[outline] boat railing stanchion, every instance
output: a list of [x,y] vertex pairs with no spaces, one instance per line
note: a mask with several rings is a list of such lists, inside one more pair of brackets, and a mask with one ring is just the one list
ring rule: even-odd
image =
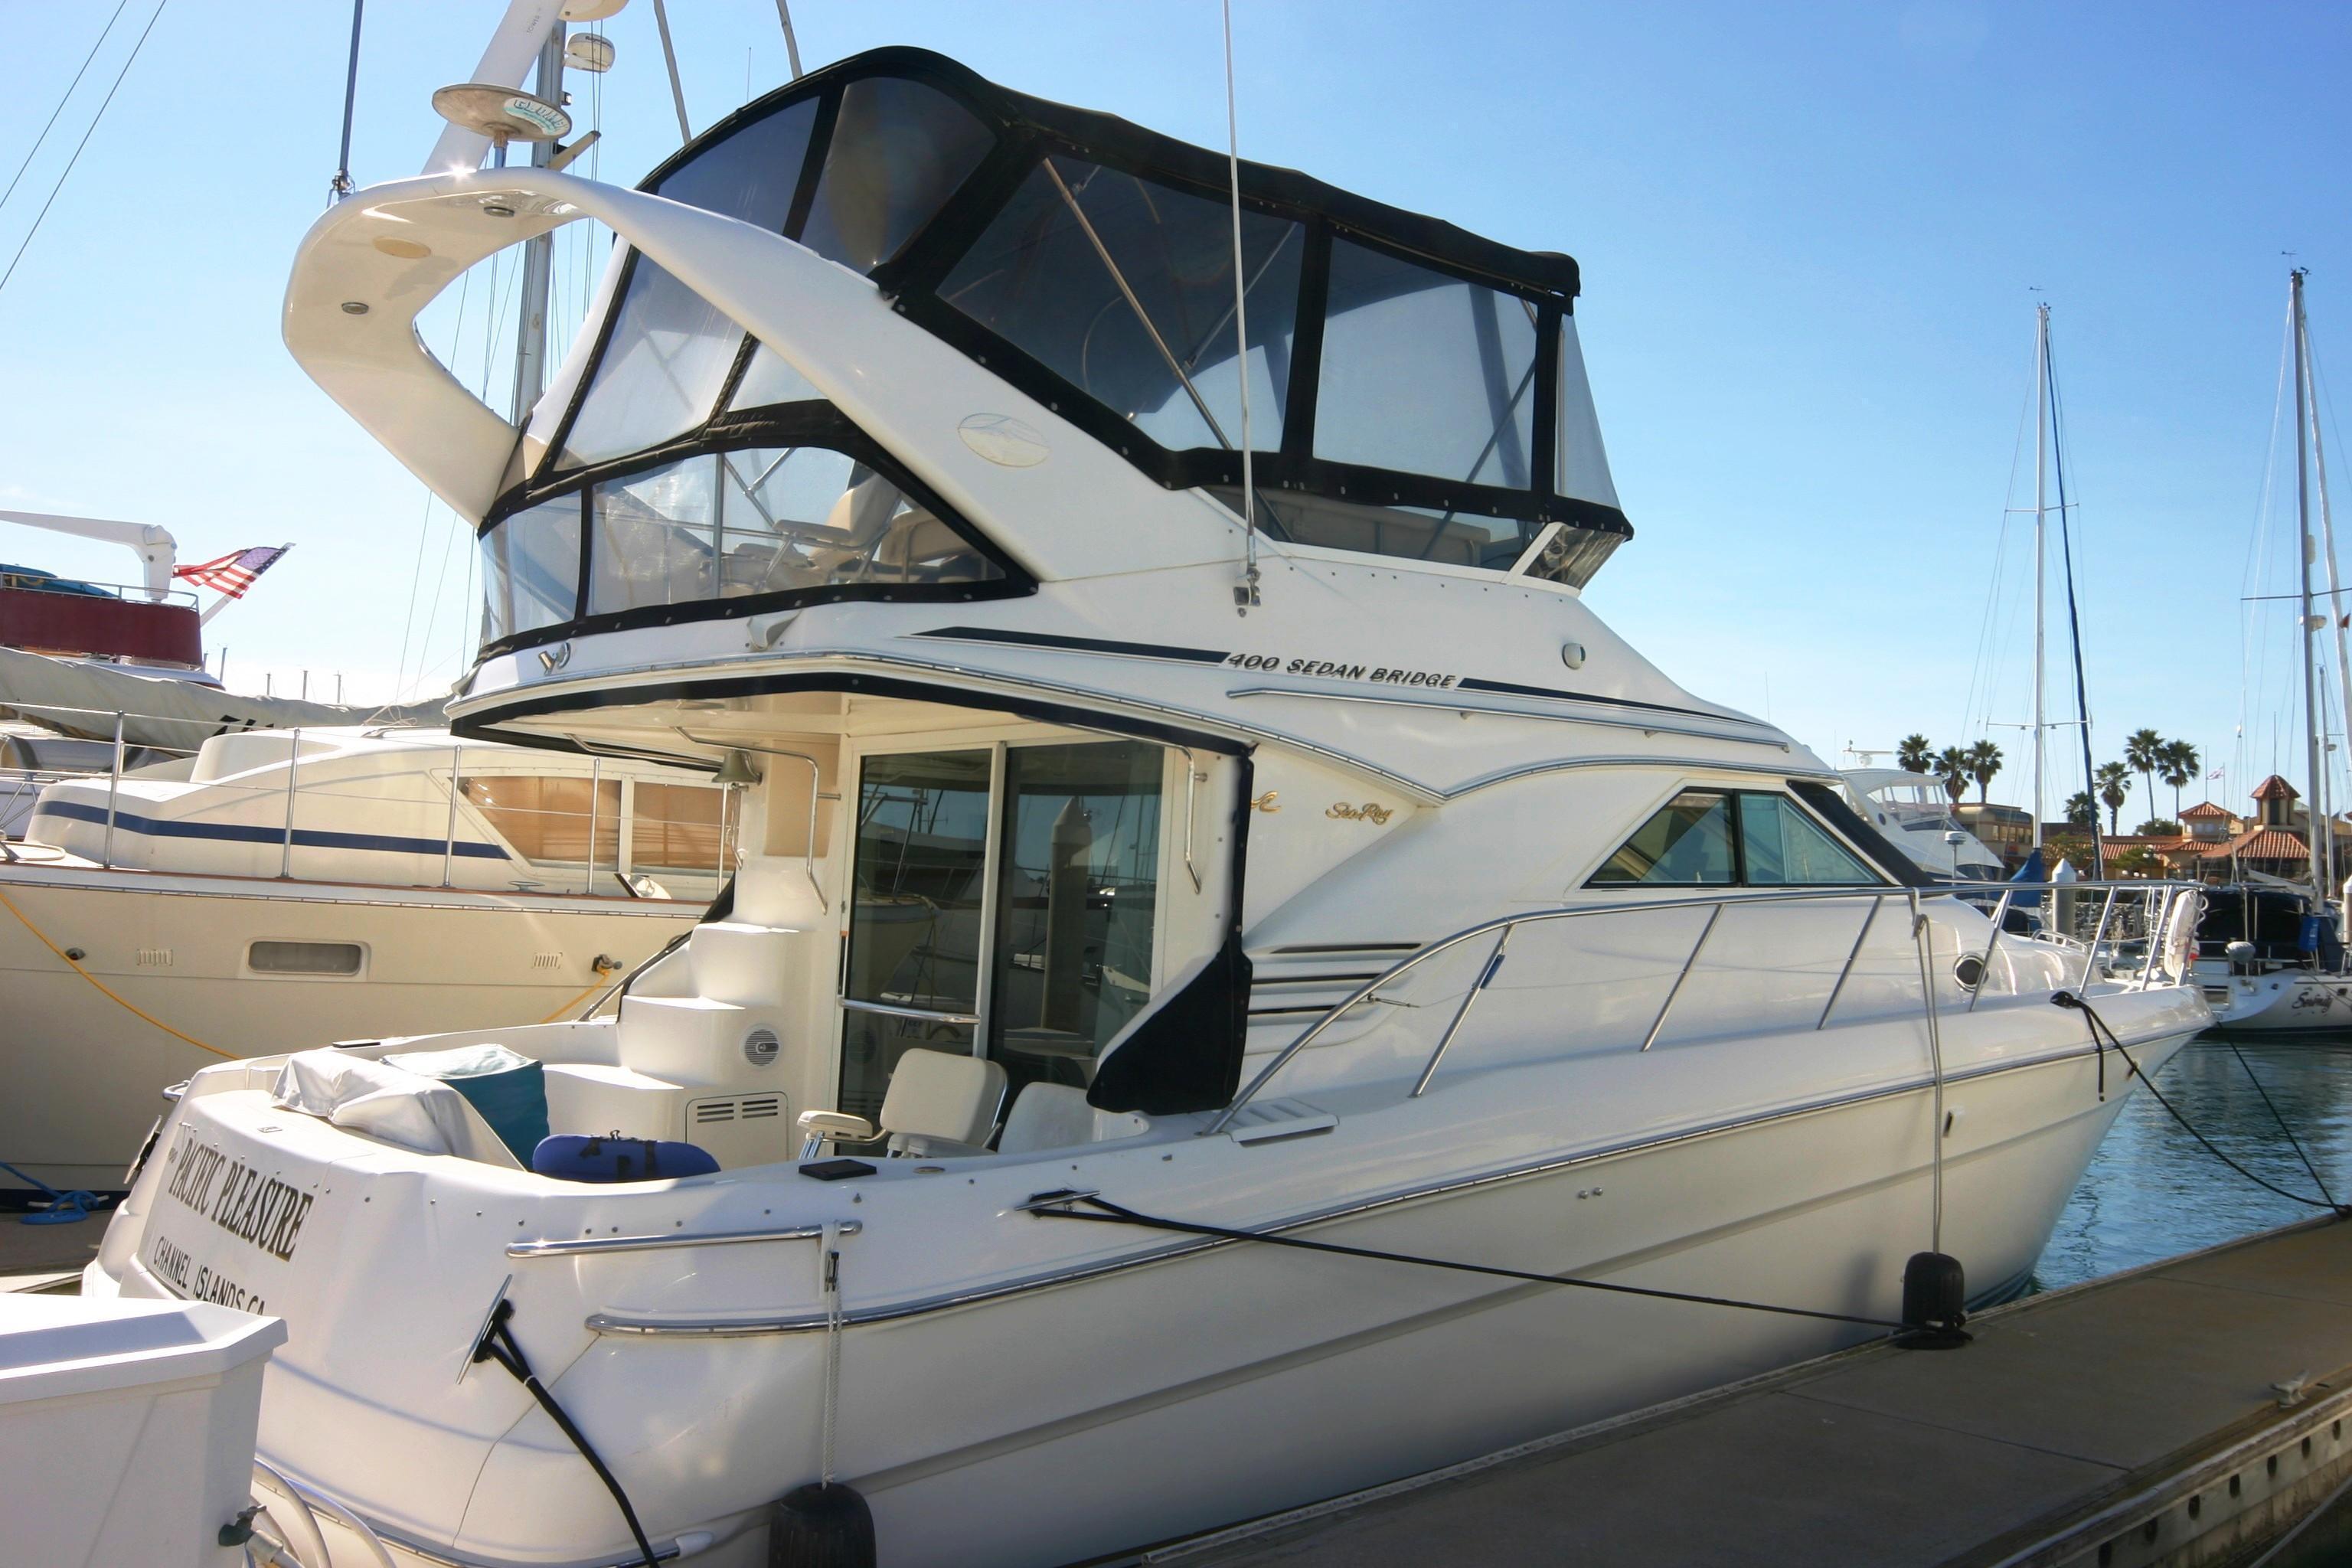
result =
[[1507,948],[1516,927],[1516,923],[1505,925],[1487,960],[1465,994],[1411,1091],[1411,1097],[1418,1098],[1424,1092],[1444,1055],[1479,996],[1491,984],[1504,962]]
[[1875,894],[1872,898],[1864,921],[1847,957],[1832,985],[1815,1026],[1816,1033],[1824,1028],[1874,922],[1885,898],[1885,894]]
[[280,878],[291,879],[291,855],[294,840],[294,825],[297,780],[300,752],[301,729],[298,726],[291,731],[286,787]]
[[1998,903],[1977,984],[1971,990],[1967,1011],[1972,1013],[1978,1000],[1991,979],[1993,958],[2011,904],[2012,890],[2005,888]]
[[1709,907],[1707,917],[1640,1046],[1640,1051],[1647,1052],[1658,1037],[1683,987],[1706,943],[1725,905],[1717,901]]
[[588,894],[593,893],[596,838],[601,786],[601,757],[592,755],[590,781],[588,824],[583,892]]
[[449,796],[445,837],[445,850],[441,886],[446,889],[453,885],[455,832],[457,816],[460,787],[460,767],[462,753],[462,741],[453,736]]
[[105,832],[100,865],[111,868],[111,852],[116,824],[119,793],[124,753],[125,714],[118,710],[113,716],[114,721]]
[[2078,984],[2078,990],[2087,989],[2096,965],[2098,950],[2108,926],[2119,889],[2111,884],[2105,890],[2100,914],[2085,952],[2082,976]]

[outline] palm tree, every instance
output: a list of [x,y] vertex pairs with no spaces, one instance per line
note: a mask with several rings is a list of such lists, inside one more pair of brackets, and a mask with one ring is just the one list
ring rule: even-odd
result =
[[2125,746],[2125,760],[2130,770],[2140,773],[2147,786],[2150,816],[2156,813],[2153,791],[2153,776],[2155,770],[2164,763],[2167,743],[2154,729],[2143,728],[2132,732],[2126,739]]
[[2164,743],[2158,767],[2159,774],[2175,791],[2175,819],[2179,819],[2180,809],[2180,790],[2197,777],[2201,766],[2201,759],[2196,748],[2184,741],[2170,741]]
[[2110,835],[2119,837],[2118,813],[2128,798],[2128,786],[2131,771],[2124,763],[2112,762],[2099,766],[2096,775],[2099,797],[2107,808],[2110,816]]
[[2077,792],[2067,798],[2064,808],[2067,824],[2086,828],[2095,826],[2096,804],[2089,792]]
[[1969,753],[1958,747],[1946,747],[1932,759],[1933,772],[1940,777],[1950,798],[1956,804],[1963,798],[1970,777],[1971,762]]
[[1980,805],[1988,800],[1990,781],[2000,771],[2004,758],[2001,750],[1989,740],[1981,740],[1968,749],[1968,758],[1969,772],[1979,787]]
[[1906,737],[1899,742],[1896,753],[1897,764],[1906,771],[1916,773],[1929,773],[1934,758],[1932,744],[1925,735],[1916,732]]

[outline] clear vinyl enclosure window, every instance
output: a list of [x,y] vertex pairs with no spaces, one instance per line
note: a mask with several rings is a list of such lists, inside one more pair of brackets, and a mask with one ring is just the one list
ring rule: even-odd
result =
[[579,498],[571,495],[509,516],[488,531],[479,541],[485,596],[482,639],[486,643],[570,621],[575,617],[580,575],[581,517]]
[[641,474],[597,484],[591,492],[591,583],[586,614],[599,616],[658,605],[831,587],[971,584],[1003,580],[1003,571],[969,542],[881,473],[828,447],[749,447],[685,458]]
[[1654,814],[1590,878],[1590,886],[1875,886],[1885,881],[1788,796],[1763,791],[1684,790]]
[[[1032,172],[940,287],[943,300],[1100,402],[1166,449],[1239,449],[1240,398],[1235,357],[1233,217],[1227,204],[1055,153]],[[1303,247],[1302,226],[1291,220],[1244,211],[1243,229],[1253,448],[1279,447],[1284,422]]]
[[1444,275],[1343,239],[1332,244],[1316,426],[1315,453],[1324,458],[1490,486],[1525,489],[1530,481],[1537,329],[1533,306],[1515,296]]
[[969,110],[930,87],[897,78],[871,78],[850,82],[844,89],[824,165],[800,239],[818,254],[862,272],[893,258],[968,177],[992,143],[992,135]]
[[659,444],[701,426],[709,416],[743,340],[742,328],[648,258],[639,256],[595,373],[565,437],[559,467],[569,469],[619,458]]
[[667,174],[654,188],[656,195],[732,217],[773,233],[782,232],[800,180],[819,104],[814,99],[793,104],[739,130]]

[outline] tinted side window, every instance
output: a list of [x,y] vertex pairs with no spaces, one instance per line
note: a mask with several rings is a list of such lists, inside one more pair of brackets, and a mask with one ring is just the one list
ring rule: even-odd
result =
[[1592,876],[1592,885],[1729,885],[1735,881],[1736,868],[1732,820],[1727,797],[1720,793],[1685,791],[1655,814]]
[[1853,885],[1881,880],[1788,798],[1774,795],[1743,793],[1738,796],[1740,834],[1748,884],[1759,886]]
[[1882,885],[1886,879],[1844,847],[1791,799],[1773,792],[1685,790],[1655,813],[1591,877],[1588,886],[1745,886],[1765,887]]

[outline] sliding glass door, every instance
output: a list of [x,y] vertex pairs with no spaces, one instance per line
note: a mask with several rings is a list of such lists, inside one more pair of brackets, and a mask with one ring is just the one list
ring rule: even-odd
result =
[[1006,1067],[1013,1092],[1036,1080],[1085,1087],[1104,1045],[1147,1005],[1151,994],[1157,922],[1164,752],[1151,744],[1108,742],[868,756],[861,772],[845,985],[841,1109],[876,1116],[899,1056],[916,1047],[984,1054]]
[[921,1047],[970,1054],[977,1038],[994,752],[988,749],[867,757],[861,773],[853,865],[854,888],[844,980],[844,1031],[839,1109],[871,1119],[877,1117],[892,1070],[906,1050]]

